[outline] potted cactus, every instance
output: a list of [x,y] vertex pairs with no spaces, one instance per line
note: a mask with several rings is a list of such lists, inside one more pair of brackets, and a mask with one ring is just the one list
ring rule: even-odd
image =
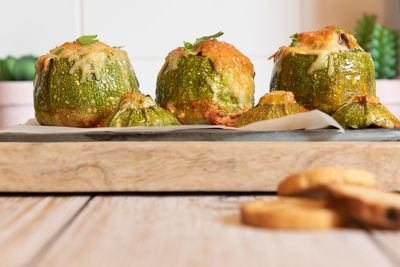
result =
[[400,117],[400,89],[399,68],[399,33],[389,27],[377,23],[377,15],[369,15],[364,13],[362,18],[357,23],[356,33],[355,36],[360,46],[370,53],[375,65],[376,87],[376,94],[384,105],[396,116]]
[[34,116],[33,111],[33,80],[35,69],[35,65],[37,58],[31,55],[27,55],[19,58],[8,56],[6,58],[0,59],[0,128],[2,128],[22,123]]

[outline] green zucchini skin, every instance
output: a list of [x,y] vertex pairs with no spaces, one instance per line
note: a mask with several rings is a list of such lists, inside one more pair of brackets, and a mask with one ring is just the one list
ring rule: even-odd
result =
[[377,127],[386,128],[396,128],[400,127],[400,121],[388,110],[380,103],[369,103],[365,102],[361,103],[357,102],[349,102],[341,107],[334,113],[332,117],[343,127],[349,129],[361,129],[373,126]]
[[135,74],[128,60],[113,60],[107,57],[101,71],[101,78],[97,80],[93,73],[86,81],[81,81],[82,71],[78,68],[74,73],[68,74],[75,61],[70,61],[64,58],[52,58],[46,71],[42,68],[35,72],[34,87],[34,100],[35,116],[38,122],[43,125],[81,127],[95,127],[115,110],[118,105],[121,96],[127,92],[138,91],[139,84]]
[[348,98],[355,95],[375,95],[376,91],[374,69],[374,65],[369,53],[361,52],[349,52],[345,53],[330,53],[328,57],[328,66],[324,68],[308,73],[308,71],[317,58],[317,55],[311,55],[295,53],[286,53],[276,62],[280,61],[279,72],[276,64],[273,72],[270,87],[271,91],[279,90],[292,91],[294,94],[297,102],[309,109],[318,109],[331,115],[340,107],[347,102]]
[[[215,70],[211,60],[204,56],[189,54],[180,58],[176,68],[169,69],[168,62],[166,62],[160,72],[157,80],[156,101],[160,106],[167,109],[174,114],[184,124],[213,124],[213,113],[218,113],[218,116],[226,116],[239,110],[239,99],[234,97],[230,92],[228,85],[224,83],[220,74]],[[179,115],[184,113],[184,117]]]
[[[169,64],[164,64],[157,81],[156,102],[163,103],[169,101],[188,101],[206,99],[212,98],[213,94],[210,84],[207,83],[207,79],[216,80],[222,80],[218,73],[214,69],[212,63],[207,57],[195,55],[188,55],[180,57],[177,67],[169,69]],[[216,85],[223,87],[224,85],[220,82]]]

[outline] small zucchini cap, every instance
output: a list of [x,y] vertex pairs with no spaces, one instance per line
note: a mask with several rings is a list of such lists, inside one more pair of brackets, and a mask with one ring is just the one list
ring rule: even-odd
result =
[[152,127],[155,126],[168,126],[181,125],[179,121],[170,113],[162,108],[156,105],[155,101],[148,95],[144,95],[138,92],[130,92],[122,96],[117,110],[105,120],[102,124],[103,127],[123,127],[146,126]]
[[354,96],[349,98],[348,102],[338,109],[333,115],[333,117],[342,127],[347,128],[360,129],[370,127],[372,126],[384,128],[396,128],[400,127],[400,121],[383,105],[379,102],[379,98],[375,96]]
[[292,92],[282,91],[275,91],[266,94],[261,98],[257,106],[242,114],[241,117],[237,120],[236,125],[237,127],[241,127],[254,122],[265,120],[277,119],[282,117],[299,113],[305,112],[308,110],[297,103]]

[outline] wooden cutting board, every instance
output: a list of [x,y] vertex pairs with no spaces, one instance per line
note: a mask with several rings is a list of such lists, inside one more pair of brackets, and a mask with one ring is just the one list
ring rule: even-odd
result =
[[343,133],[335,129],[325,129],[286,131],[239,131],[216,129],[203,129],[177,130],[166,132],[105,132],[67,133],[48,134],[6,133],[0,133],[0,142],[82,142],[105,141],[140,141],[144,142],[155,141],[207,141],[230,142],[248,142],[252,141],[257,142],[292,142],[331,141],[340,142],[347,141],[356,142],[365,141],[369,142],[376,141],[400,141],[400,129],[392,129],[370,128],[372,129],[354,130],[348,130]]
[[[278,142],[272,142],[274,133],[254,133],[249,135],[221,137],[222,132],[204,133],[209,138],[222,138],[218,141],[193,141],[199,134],[176,138],[180,141],[159,141],[173,136],[159,134],[143,140],[143,135],[125,137],[126,141],[98,141],[99,139],[118,140],[122,136],[95,136],[85,136],[89,141],[71,141],[72,137],[52,141],[50,137],[36,136],[13,137],[19,142],[11,142],[10,136],[0,135],[0,192],[83,192],[130,191],[141,192],[216,191],[220,192],[275,191],[280,180],[292,173],[311,168],[336,165],[366,169],[375,173],[379,180],[379,188],[387,190],[400,190],[400,142],[375,141],[371,142],[341,141],[304,142],[295,137],[325,139],[311,131],[283,133]],[[382,136],[389,140],[397,140],[400,131],[388,131]],[[358,140],[366,140],[365,135]],[[347,140],[342,134],[341,139]]]

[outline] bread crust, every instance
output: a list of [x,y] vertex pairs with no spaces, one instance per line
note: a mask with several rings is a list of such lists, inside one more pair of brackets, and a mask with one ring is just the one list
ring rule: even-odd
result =
[[311,192],[317,195],[323,195],[325,186],[333,184],[348,184],[364,186],[365,187],[376,188],[376,178],[374,174],[365,170],[348,168],[338,167],[324,167],[297,173],[289,176],[280,183],[278,187],[278,195],[283,196],[309,196]]
[[358,186],[348,185],[332,185],[327,187],[327,194],[330,205],[344,214],[368,226],[390,229],[400,229],[400,194],[396,193],[391,193],[380,191],[375,189]]
[[327,207],[327,202],[322,200],[316,200],[293,198],[284,197],[270,200],[256,200],[245,203],[241,206],[241,219],[243,223],[258,227],[277,229],[288,229],[299,230],[306,229],[310,230],[315,229],[329,229],[345,225],[347,220],[339,213]]

